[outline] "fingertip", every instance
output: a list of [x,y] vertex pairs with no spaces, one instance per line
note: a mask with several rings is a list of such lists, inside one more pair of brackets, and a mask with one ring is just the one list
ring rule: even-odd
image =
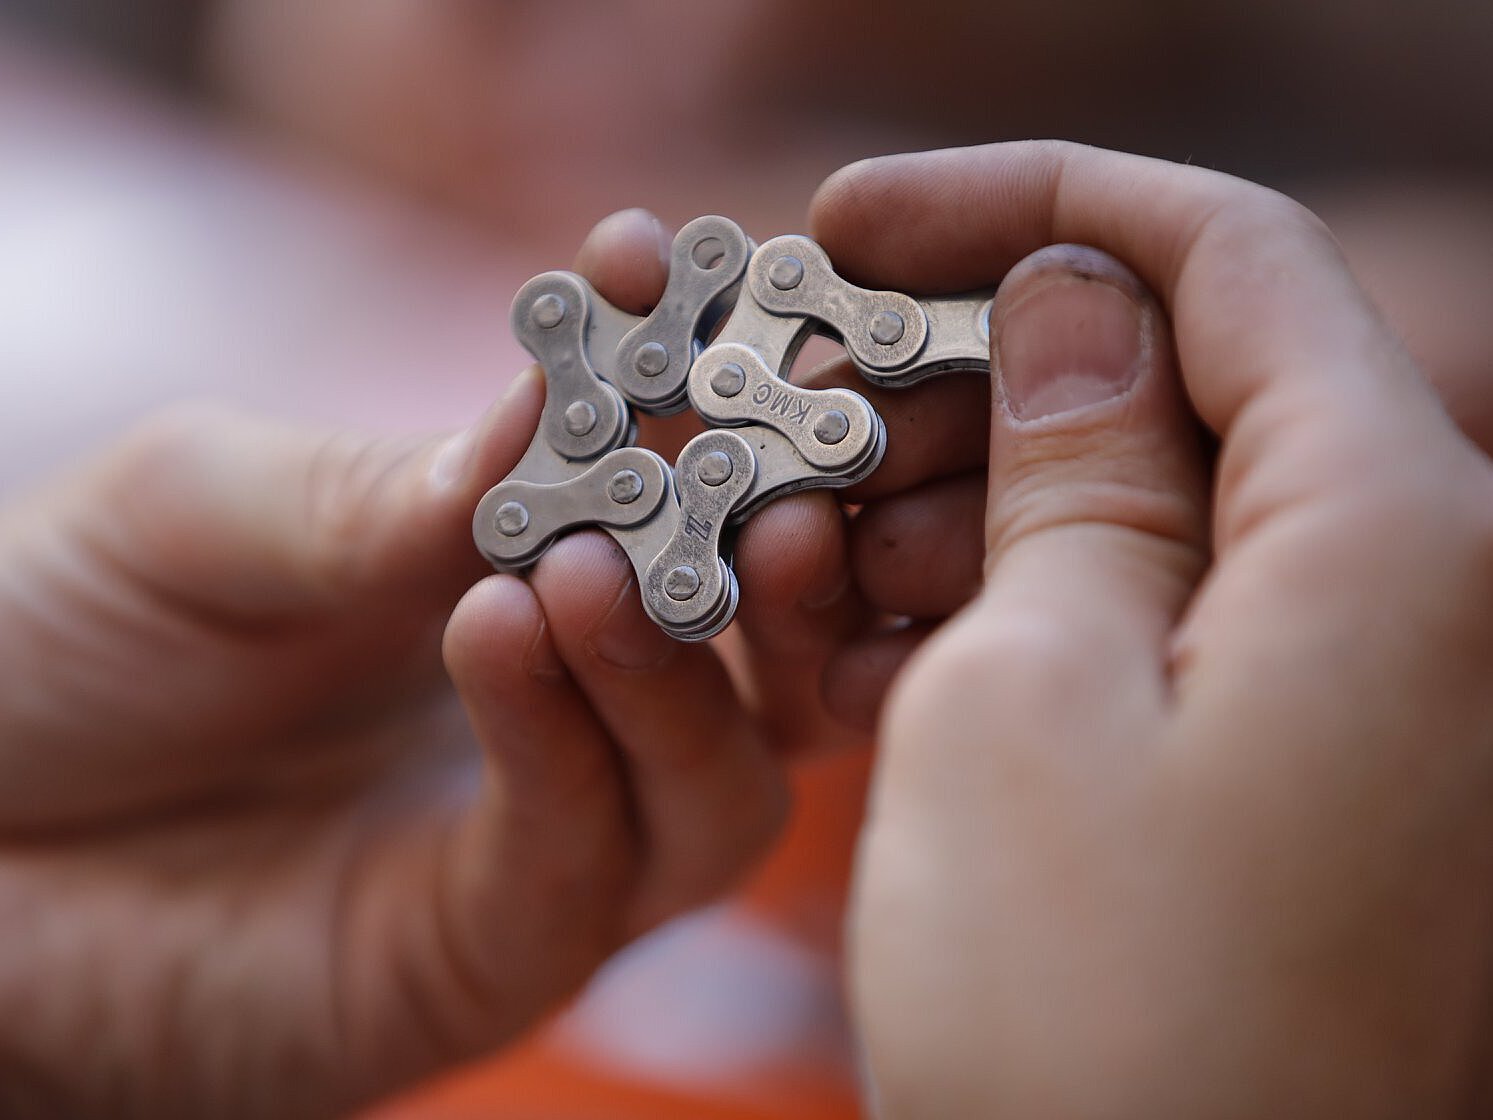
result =
[[565,669],[554,650],[544,612],[532,589],[520,577],[496,573],[473,586],[454,608],[443,639],[443,656],[448,672],[462,692],[474,687],[495,687],[519,669],[528,677],[548,684],[565,678]]
[[636,314],[646,314],[662,295],[668,277],[672,237],[657,217],[642,208],[631,208],[611,214],[596,224],[587,236],[575,258],[574,270],[590,281],[604,299],[620,309]]
[[1130,268],[1106,252],[1085,245],[1060,244],[1043,247],[1019,261],[1004,278],[994,297],[991,312],[992,372],[995,379],[996,415],[1017,422],[1054,415],[1126,394],[1136,382],[1169,366],[1170,338],[1164,338],[1164,316],[1158,300]]
[[831,173],[816,190],[809,204],[809,234],[822,244],[841,244],[848,229],[863,228],[862,214],[875,208],[872,188],[878,172],[885,161],[885,157],[872,157],[853,162]]
[[743,590],[743,610],[763,609],[775,614],[786,607],[803,606],[812,609],[833,601],[846,584],[848,572],[844,514],[830,494],[820,491],[790,496],[767,506],[742,528],[735,553]]
[[840,168],[828,175],[818,186],[811,197],[808,208],[808,230],[811,237],[822,244],[827,236],[832,236],[835,231],[835,224],[842,212],[841,199],[854,175],[853,169],[857,167],[858,162]]
[[[1083,245],[1059,244],[1039,249],[1014,265],[996,292],[991,312],[992,366],[998,417],[1016,425],[1064,417],[1128,396],[1139,386],[1166,389],[1174,380],[1170,364],[1171,346],[1168,326],[1158,300],[1130,268],[1106,252]],[[1175,394],[1164,392],[1150,394],[1168,402]]]
[[755,517],[744,530],[735,555],[741,582],[740,626],[759,658],[766,651],[775,670],[792,671],[790,667],[816,662],[827,650],[866,622],[866,606],[851,577],[846,516],[831,494],[820,491],[791,496],[770,505]]
[[809,207],[809,234],[833,260],[836,272],[852,281],[863,282],[876,271],[880,207],[876,198],[879,159],[865,159],[849,165],[831,174],[815,192]]
[[1012,260],[999,246],[962,237],[972,208],[978,212],[988,205],[979,187],[968,191],[958,172],[973,162],[972,149],[947,149],[938,151],[880,156],[857,161],[832,174],[817,191],[810,206],[810,233],[832,258],[837,272],[856,283],[929,294],[941,291],[959,291],[991,284]]
[[545,399],[545,378],[539,366],[531,365],[514,377],[503,394],[474,425],[441,443],[430,460],[427,470],[428,483],[437,498],[468,510],[486,489],[511,471],[526,452],[537,430]]
[[904,623],[877,632],[840,648],[826,663],[821,680],[821,695],[827,712],[857,732],[875,732],[885,699],[896,676],[911,655],[933,630],[931,626],[913,623]]
[[947,617],[973,598],[980,588],[985,549],[984,530],[987,483],[985,472],[975,471],[916,486],[896,496],[866,505],[852,523],[849,542],[850,564],[856,584],[871,604],[882,612],[924,619]]
[[992,319],[1025,296],[1031,289],[1058,275],[1106,283],[1118,288],[1137,301],[1160,306],[1155,297],[1141,278],[1128,266],[1109,253],[1087,245],[1064,243],[1045,246],[1030,254],[1015,264],[1002,281],[992,308]]
[[619,546],[606,534],[594,529],[562,536],[552,544],[535,567],[531,579],[534,592],[545,606],[554,625],[568,631],[585,632],[600,619],[632,577],[630,564]]
[[557,541],[541,561],[534,578],[535,589],[554,628],[557,643],[572,658],[585,657],[597,659],[612,668],[631,672],[659,669],[679,652],[680,644],[663,632],[644,610],[637,580],[626,555],[611,538],[599,532],[584,532]]

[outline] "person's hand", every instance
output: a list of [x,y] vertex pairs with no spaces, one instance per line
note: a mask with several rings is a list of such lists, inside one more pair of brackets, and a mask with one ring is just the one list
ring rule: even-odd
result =
[[[1460,433],[1345,269],[1332,238],[1308,212],[1279,195],[1214,172],[1045,142],[869,161],[832,177],[817,200],[815,231],[841,270],[862,282],[907,290],[956,289],[1004,276],[992,320],[996,370],[982,588],[968,606],[913,653],[887,701],[876,785],[861,853],[852,919],[853,987],[884,1116],[1427,1116],[1486,1112],[1493,1002],[1493,469]],[[900,579],[935,568],[966,501],[935,540],[905,534]]]
[[[49,1114],[312,1116],[331,1114],[511,1038],[568,995],[622,942],[727,888],[773,838],[786,807],[781,754],[793,747],[739,696],[712,648],[674,643],[646,619],[622,552],[594,531],[560,541],[528,581],[487,573],[470,539],[476,499],[515,464],[535,429],[543,385],[531,371],[469,436],[449,441],[373,442],[192,409],[151,425],[104,458],[0,517],[0,906],[7,918],[0,958],[0,1112]],[[838,615],[845,564],[833,503],[796,501],[761,520],[742,611],[749,628],[775,616],[785,634]],[[644,304],[662,288],[661,230],[632,213],[600,226],[579,265],[619,305]]]

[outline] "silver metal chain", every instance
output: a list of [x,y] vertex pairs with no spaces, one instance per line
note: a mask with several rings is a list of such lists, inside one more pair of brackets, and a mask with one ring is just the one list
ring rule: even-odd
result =
[[[757,246],[729,219],[709,215],[686,224],[673,241],[667,286],[655,309],[643,318],[609,305],[582,277],[562,271],[542,273],[521,287],[512,306],[511,329],[544,370],[548,391],[538,431],[519,465],[480,501],[473,520],[476,546],[499,571],[520,572],[533,564],[560,535],[587,526],[599,526],[618,542],[634,568],[646,611],[666,632],[684,641],[702,641],[720,632],[734,616],[740,591],[729,561],[729,530],[776,497],[803,489],[849,486],[867,477],[880,463],[886,447],[886,427],[864,396],[847,389],[797,387],[787,378],[800,347],[813,334],[837,339],[863,378],[882,387],[900,387],[952,369],[988,369],[990,291],[923,299],[853,286],[835,273],[824,251],[806,236],[781,236]],[[636,442],[634,411],[667,416],[690,407],[711,427],[688,442],[673,465]]]

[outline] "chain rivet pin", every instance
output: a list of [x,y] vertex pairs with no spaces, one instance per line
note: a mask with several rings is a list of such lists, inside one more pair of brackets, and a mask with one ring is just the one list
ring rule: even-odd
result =
[[804,264],[799,258],[789,255],[785,255],[776,259],[770,267],[768,273],[768,279],[773,286],[782,291],[788,291],[797,287],[802,281],[804,274]]
[[657,377],[667,369],[670,359],[668,349],[660,342],[652,341],[640,346],[634,357],[634,368],[643,377]]
[[707,454],[701,458],[697,471],[699,480],[709,486],[720,486],[732,477],[734,469],[730,456],[720,451],[715,451]]
[[568,308],[562,297],[552,292],[538,298],[534,303],[531,310],[532,320],[542,329],[551,329],[559,325],[564,319]]
[[494,515],[494,524],[498,532],[505,536],[514,537],[523,533],[530,523],[530,516],[526,506],[516,501],[508,501],[499,506]]
[[869,333],[875,342],[883,346],[891,346],[900,340],[905,332],[905,323],[901,316],[894,311],[884,310],[875,315],[870,325]]
[[724,364],[712,374],[710,384],[715,393],[724,398],[730,398],[739,394],[745,386],[746,376],[744,369],[737,363],[729,362]]
[[642,476],[636,471],[629,469],[624,469],[616,472],[608,482],[608,496],[618,504],[624,505],[632,503],[642,494],[644,487]]
[[820,415],[813,427],[815,438],[825,445],[834,445],[843,441],[849,431],[850,424],[848,416],[842,411],[833,408]]
[[585,436],[593,430],[598,419],[595,407],[590,402],[577,400],[571,403],[564,413],[564,428],[571,435],[577,437]]
[[701,584],[700,576],[694,568],[687,565],[680,565],[670,570],[664,578],[664,590],[671,599],[681,602],[687,601],[697,593]]

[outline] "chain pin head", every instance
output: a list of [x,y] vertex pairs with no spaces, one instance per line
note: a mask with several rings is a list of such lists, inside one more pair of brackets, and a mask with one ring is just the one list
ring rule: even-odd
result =
[[870,325],[870,335],[875,342],[884,346],[891,346],[900,340],[905,332],[905,324],[901,316],[891,310],[883,310],[875,315]]
[[695,595],[701,584],[700,576],[694,568],[686,565],[675,566],[664,578],[664,590],[671,599],[681,602],[687,601]]
[[820,442],[826,445],[835,445],[842,441],[849,432],[849,419],[845,413],[836,409],[825,411],[817,420],[813,427],[813,433]]
[[709,486],[719,486],[731,478],[734,469],[730,456],[720,451],[715,451],[707,454],[701,458],[697,472],[700,481]]
[[737,363],[729,362],[723,364],[712,374],[710,384],[715,393],[724,398],[731,398],[740,393],[745,385],[746,378],[744,369]]
[[670,358],[669,353],[665,346],[658,342],[654,341],[643,344],[637,351],[634,358],[634,368],[643,377],[655,377],[663,373],[669,365]]
[[531,517],[525,506],[516,501],[508,501],[499,506],[494,515],[494,524],[498,532],[505,536],[512,537],[519,536],[528,526]]
[[582,437],[592,431],[597,423],[597,413],[595,408],[590,402],[577,400],[571,403],[564,413],[564,428],[571,436]]
[[632,503],[642,494],[644,483],[640,473],[630,469],[624,469],[616,472],[609,481],[608,492],[611,499],[618,504],[624,505]]
[[548,293],[536,300],[531,309],[531,318],[541,329],[551,329],[560,324],[565,317],[567,309],[565,301],[558,294]]
[[768,279],[775,288],[784,291],[792,290],[800,284],[804,275],[804,263],[798,258],[788,254],[775,259],[768,272]]

